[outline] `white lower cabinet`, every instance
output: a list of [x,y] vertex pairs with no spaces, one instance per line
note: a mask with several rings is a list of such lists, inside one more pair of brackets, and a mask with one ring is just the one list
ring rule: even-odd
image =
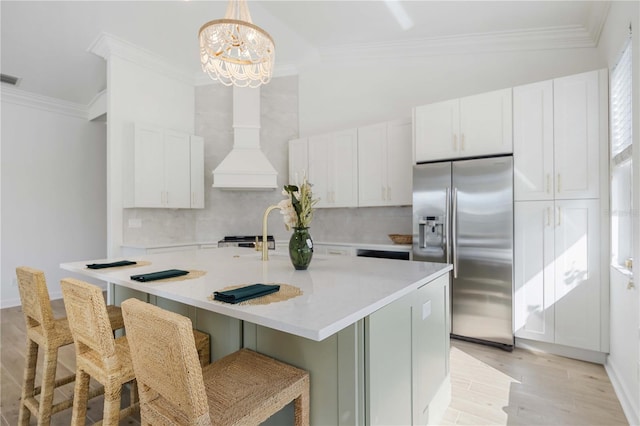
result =
[[581,200],[527,201],[515,203],[514,265],[515,279],[515,332],[518,337],[594,351],[606,351],[606,343],[601,340],[601,323],[603,312],[601,295],[603,283],[601,279],[600,204],[597,199]]

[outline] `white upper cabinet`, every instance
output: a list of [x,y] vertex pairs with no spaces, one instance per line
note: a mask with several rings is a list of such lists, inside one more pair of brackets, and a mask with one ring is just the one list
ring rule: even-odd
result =
[[599,154],[600,124],[599,71],[593,71],[554,80],[554,142],[555,164],[555,198],[569,199],[582,198],[599,198]]
[[420,162],[511,153],[513,149],[512,126],[512,90],[509,88],[500,90],[452,100],[417,107],[414,109],[415,153],[415,161]]
[[416,107],[414,111],[415,141],[415,161],[418,162],[442,159],[454,158],[458,156],[459,146],[459,100],[455,99]]
[[516,200],[576,199],[599,198],[599,156],[600,124],[599,71],[585,73],[527,85],[514,88],[514,148],[515,182],[514,191]]
[[295,184],[302,183],[302,179],[304,176],[308,176],[308,141],[306,137],[289,141],[289,184]]
[[357,129],[352,129],[325,135],[308,137],[308,146],[309,180],[313,185],[314,196],[320,198],[317,207],[356,207],[358,194],[357,147]]
[[409,205],[412,201],[412,181],[411,122],[407,120],[399,120],[358,128],[358,206],[367,206]]
[[514,147],[514,200],[550,200],[554,198],[554,154],[553,131],[553,84],[551,80],[517,87],[513,88],[513,117]]
[[[132,127],[131,138],[125,143],[124,168],[124,207],[173,208],[191,208],[193,204],[203,203],[204,185],[203,166],[203,154],[197,154],[202,151],[203,143],[195,140],[193,156],[191,138],[189,134],[136,123]],[[202,190],[195,188],[192,194],[192,181],[197,185],[198,176],[192,177],[192,160],[195,164],[193,169],[196,173],[201,167]],[[197,161],[202,162],[202,166],[195,165]]]
[[204,208],[204,139],[200,136],[190,135],[190,179],[191,201],[191,208]]

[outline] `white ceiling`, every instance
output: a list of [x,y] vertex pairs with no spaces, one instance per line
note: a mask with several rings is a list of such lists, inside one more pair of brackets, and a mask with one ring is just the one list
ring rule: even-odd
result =
[[[467,51],[526,48],[596,47],[610,2],[578,1],[391,1],[264,1],[248,2],[253,21],[271,34],[276,44],[276,75],[298,70],[320,61],[327,62],[374,58],[381,55],[415,56]],[[210,20],[223,17],[227,1],[2,1],[0,5],[1,31],[1,73],[20,77],[19,89],[80,104],[85,106],[106,86],[106,67],[102,58],[88,51],[89,46],[103,33],[114,35],[160,56],[198,81],[203,77],[199,64],[197,34],[201,25]],[[408,18],[404,28],[390,10],[395,6]]]

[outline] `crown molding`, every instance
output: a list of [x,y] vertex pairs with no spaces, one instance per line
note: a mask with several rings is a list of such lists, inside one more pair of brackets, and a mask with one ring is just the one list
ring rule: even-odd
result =
[[108,61],[112,56],[118,57],[161,74],[189,85],[194,85],[194,79],[190,72],[182,68],[176,66],[170,63],[163,57],[123,39],[108,33],[103,32],[88,46],[87,51],[103,58]]
[[378,43],[362,43],[320,48],[321,62],[337,62],[386,59],[393,58],[422,57],[442,55],[515,51],[579,48],[590,48],[597,47],[600,35],[608,13],[609,3],[594,2],[589,18],[588,27],[580,25],[532,29],[528,30],[491,32],[442,37],[437,37]]
[[27,107],[70,116],[87,120],[88,116],[88,111],[87,107],[83,105],[62,100],[41,95],[10,87],[3,86],[0,93],[1,94],[2,102],[6,102]]

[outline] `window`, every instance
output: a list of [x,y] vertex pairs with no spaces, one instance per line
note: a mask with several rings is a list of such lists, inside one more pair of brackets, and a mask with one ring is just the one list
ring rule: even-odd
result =
[[610,87],[611,167],[611,221],[612,265],[624,266],[626,260],[632,258],[632,234],[633,228],[632,213],[633,175],[632,152],[632,56],[631,41],[629,38],[618,61],[612,70]]

